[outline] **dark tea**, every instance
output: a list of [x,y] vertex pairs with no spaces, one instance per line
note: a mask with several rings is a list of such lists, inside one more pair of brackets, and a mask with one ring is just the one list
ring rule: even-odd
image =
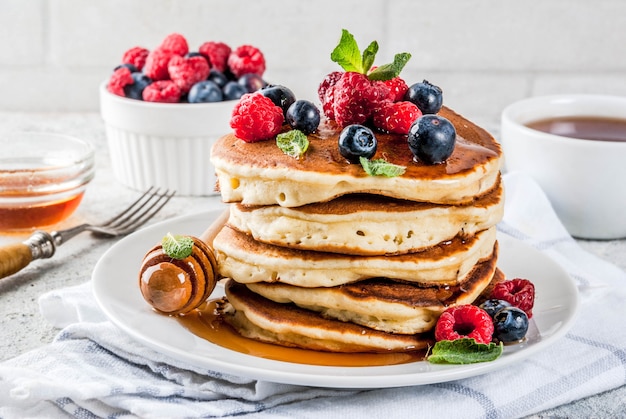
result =
[[603,141],[622,141],[626,142],[626,119],[597,117],[593,116],[576,116],[574,117],[562,117],[547,119],[536,121],[526,124],[530,128],[540,131],[556,135],[580,139]]

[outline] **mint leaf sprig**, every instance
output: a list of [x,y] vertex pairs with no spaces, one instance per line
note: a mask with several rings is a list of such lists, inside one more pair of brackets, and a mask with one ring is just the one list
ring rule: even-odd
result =
[[402,175],[406,171],[406,167],[394,164],[382,159],[370,160],[366,158],[361,156],[359,159],[361,165],[367,174],[371,176],[377,176],[396,177]]
[[276,143],[279,149],[285,154],[294,158],[299,159],[305,154],[309,146],[309,142],[307,136],[302,131],[295,129],[277,135],[276,139]]
[[345,71],[356,72],[367,75],[370,80],[376,80],[381,81],[393,79],[398,76],[411,57],[411,53],[400,53],[395,55],[392,63],[382,65],[370,72],[379,48],[377,41],[371,42],[362,54],[353,35],[345,29],[342,29],[342,34],[339,42],[331,54],[331,60],[341,66]]
[[180,260],[184,259],[192,254],[194,242],[192,237],[188,236],[178,235],[172,235],[171,233],[167,233],[167,235],[163,237],[161,244],[165,254],[174,259],[178,259]]
[[439,364],[466,364],[492,361],[500,357],[503,351],[503,343],[499,341],[499,344],[492,342],[488,344],[478,343],[475,339],[467,338],[453,340],[444,340],[436,342],[432,349],[431,354],[427,356],[427,360],[432,363]]

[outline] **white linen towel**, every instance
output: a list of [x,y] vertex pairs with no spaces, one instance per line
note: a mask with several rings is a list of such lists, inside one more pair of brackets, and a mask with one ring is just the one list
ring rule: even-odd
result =
[[626,384],[626,272],[582,250],[563,228],[542,191],[532,180],[522,174],[508,174],[504,177],[506,192],[505,218],[498,226],[500,231],[532,245],[561,264],[577,283],[583,301],[575,325],[566,336],[532,357],[502,370],[475,377],[445,383],[397,388],[362,390],[341,390],[270,383],[205,370],[184,364],[145,347],[131,339],[109,322],[99,310],[91,293],[90,281],[76,287],[50,292],[40,297],[41,312],[52,324],[62,329],[53,343],[0,363],[0,418],[47,417],[181,418],[185,417],[358,418],[425,417],[502,418],[521,417]]

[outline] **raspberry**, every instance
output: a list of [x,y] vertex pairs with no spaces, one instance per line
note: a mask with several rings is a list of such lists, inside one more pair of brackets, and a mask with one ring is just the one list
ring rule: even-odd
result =
[[168,64],[168,72],[172,81],[180,88],[182,94],[188,93],[192,86],[199,81],[206,80],[209,74],[209,65],[206,59],[201,56],[183,57],[175,55],[170,60]]
[[422,115],[422,113],[416,105],[410,102],[401,101],[403,102],[386,102],[379,108],[374,111],[373,120],[374,127],[386,132],[400,134],[408,134],[410,127],[414,121]]
[[259,49],[253,46],[247,45],[243,45],[238,47],[230,53],[227,63],[229,68],[235,77],[238,78],[247,73],[254,73],[262,76],[265,71],[265,60],[263,55]]
[[326,75],[320,84],[318,88],[318,95],[320,100],[323,101],[326,93],[329,88],[333,87],[342,76],[345,73],[337,70]]
[[486,311],[474,305],[467,304],[448,308],[442,313],[435,327],[435,338],[437,341],[444,340],[454,340],[462,338],[473,338],[479,343],[487,344],[491,342],[494,329],[493,321]]
[[344,73],[339,71],[335,71],[328,74],[320,84],[318,88],[318,95],[320,100],[322,104],[323,113],[330,119],[334,119],[334,114],[332,109],[334,100],[334,86]]
[[234,106],[230,123],[236,136],[246,142],[254,142],[271,138],[278,134],[281,130],[284,119],[282,108],[274,104],[271,99],[258,92],[243,95],[238,103]]
[[227,44],[220,42],[213,42],[211,41],[203,43],[199,48],[199,52],[209,61],[211,67],[223,73],[226,71],[228,58],[231,52],[231,48]]
[[535,293],[535,288],[533,283],[526,279],[518,278],[501,282],[495,285],[491,294],[490,298],[500,299],[508,302],[512,305],[522,310],[527,314],[528,318],[532,318],[532,309],[534,305]]
[[166,36],[166,37],[161,44],[158,49],[169,51],[177,55],[183,56],[189,52],[188,42],[183,35],[177,33],[173,33]]
[[371,115],[376,108],[380,106],[389,93],[388,87],[381,83],[372,83],[365,75],[354,72],[345,72],[335,85],[333,91],[333,112],[335,120],[339,126],[344,127],[351,124],[363,124]]
[[149,85],[143,90],[142,95],[144,101],[170,103],[176,103],[180,101],[181,91],[179,87],[171,80],[160,80],[162,81],[157,81]]
[[125,67],[120,67],[115,70],[109,79],[107,86],[107,90],[112,93],[119,96],[125,97],[124,86],[129,85],[134,83],[134,80],[129,69]]
[[122,59],[122,64],[132,64],[138,71],[142,70],[145,64],[147,56],[148,56],[149,52],[146,48],[140,47],[134,47],[124,52]]
[[380,82],[383,83],[391,90],[387,99],[393,102],[398,102],[403,100],[407,90],[408,90],[408,86],[404,80],[400,77],[396,77],[389,80],[384,81]]
[[155,81],[164,80],[168,80],[170,77],[168,71],[168,64],[171,58],[176,55],[172,52],[158,48],[151,51],[147,56],[143,71],[149,78]]

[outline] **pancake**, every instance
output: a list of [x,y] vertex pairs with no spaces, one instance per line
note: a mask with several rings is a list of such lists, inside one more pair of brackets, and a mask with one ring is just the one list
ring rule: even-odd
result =
[[441,205],[394,199],[380,196],[359,194],[343,196],[324,203],[316,203],[294,208],[284,207],[278,205],[249,207],[238,203],[230,205],[229,225],[244,233],[251,234],[257,241],[284,247],[358,255],[404,254],[420,251],[457,236],[468,237],[497,224],[502,217],[504,203],[502,186],[499,182],[493,190],[469,203],[461,205]]
[[245,205],[279,205],[287,207],[296,207],[316,202],[324,202],[345,194],[354,193],[370,193],[404,200],[448,204],[459,204],[468,202],[494,188],[498,181],[502,154],[499,144],[489,133],[444,106],[438,114],[449,119],[455,126],[457,133],[456,145],[452,154],[443,164],[427,165],[414,159],[408,147],[406,135],[376,133],[378,148],[374,159],[384,158],[388,162],[406,167],[406,172],[398,177],[368,176],[359,164],[350,164],[339,154],[338,141],[339,129],[333,121],[325,121],[315,133],[309,135],[309,150],[300,160],[286,155],[277,147],[274,140],[247,143],[230,134],[224,136],[217,140],[211,151],[211,162],[215,168],[222,199],[226,202],[241,202]]
[[316,313],[293,305],[276,303],[250,291],[245,285],[229,280],[225,287],[227,301],[222,301],[218,309],[222,318],[243,336],[257,340],[288,346],[305,348],[311,350],[338,352],[399,352],[423,349],[434,343],[431,334],[393,334],[379,331],[347,322],[323,318]]
[[306,251],[269,245],[256,241],[250,236],[225,226],[215,238],[213,244],[220,275],[231,278],[241,283],[268,282],[280,282],[302,287],[332,287],[373,277],[385,276],[391,279],[397,279],[412,282],[441,285],[453,285],[461,283],[477,262],[490,256],[496,241],[496,228],[492,227],[466,239],[457,237],[421,252],[391,256],[357,256],[323,252]]
[[299,307],[320,313],[323,317],[346,321],[391,333],[411,334],[427,332],[432,329],[441,313],[450,306],[469,304],[475,301],[493,280],[499,280],[503,274],[496,275],[497,245],[490,258],[478,263],[464,281],[456,286],[444,287],[425,287],[410,283],[394,281],[386,278],[374,278],[335,287],[304,288],[278,283],[255,283],[246,285],[251,291],[277,303],[293,303]]

